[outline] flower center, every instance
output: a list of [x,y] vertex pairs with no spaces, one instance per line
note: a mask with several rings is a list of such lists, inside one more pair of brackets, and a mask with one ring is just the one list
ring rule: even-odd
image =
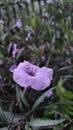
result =
[[34,67],[27,66],[26,73],[31,76],[35,76],[35,72],[33,68]]

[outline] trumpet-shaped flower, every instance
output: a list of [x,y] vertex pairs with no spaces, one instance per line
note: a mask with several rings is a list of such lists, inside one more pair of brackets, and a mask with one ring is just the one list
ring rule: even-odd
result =
[[51,68],[43,67],[41,68],[28,62],[29,61],[25,61],[21,63],[20,63],[16,69],[14,69],[13,74],[13,78],[16,83],[22,87],[24,87],[26,89],[30,87],[33,88],[33,89],[38,91],[43,90],[46,88],[50,85],[52,79],[53,71]]

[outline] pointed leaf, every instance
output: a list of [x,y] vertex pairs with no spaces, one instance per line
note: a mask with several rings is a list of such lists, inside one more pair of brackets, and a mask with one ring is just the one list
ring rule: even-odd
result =
[[23,94],[23,93],[20,88],[16,87],[16,91],[17,99],[19,103],[20,108],[23,109],[22,105],[22,101],[23,102],[25,106],[29,107],[29,105],[26,100]]
[[50,91],[55,89],[55,87],[54,87],[50,89],[40,96],[35,102],[32,107],[32,111],[35,110],[35,109],[44,99]]
[[2,122],[7,125],[8,123],[9,125],[9,121],[8,116],[6,116],[4,112],[0,106],[0,118],[1,122]]
[[44,127],[54,125],[56,125],[65,121],[65,119],[60,119],[58,120],[33,120],[29,122],[28,123],[29,126],[38,127]]

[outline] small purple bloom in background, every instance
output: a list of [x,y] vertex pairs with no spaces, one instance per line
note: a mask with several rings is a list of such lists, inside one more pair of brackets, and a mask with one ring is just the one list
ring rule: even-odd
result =
[[49,98],[53,95],[53,90],[52,92],[51,89],[47,95],[48,99]]
[[55,21],[52,21],[51,24],[51,26],[54,26],[55,25]]
[[4,65],[3,64],[3,62],[0,58],[0,66]]
[[18,65],[14,64],[10,66],[9,71],[11,72],[15,71],[14,70],[17,66]]
[[44,52],[46,46],[44,44],[40,46],[39,45],[39,50],[42,52]]
[[21,49],[18,49],[17,46],[16,42],[13,46],[12,57],[15,57],[18,52],[20,52]]
[[51,3],[51,0],[46,0],[46,3],[49,4]]
[[28,38],[31,38],[31,32],[28,33]]
[[30,40],[29,39],[27,36],[25,39],[26,42]]
[[43,63],[46,59],[46,57],[45,56],[41,56],[41,60]]
[[16,27],[20,28],[22,26],[22,22],[21,19],[18,19],[16,22]]
[[31,0],[26,0],[27,3],[31,3]]
[[28,41],[32,39],[31,33],[30,31],[27,35],[27,38],[26,36],[25,41]]
[[25,61],[21,63],[16,67],[18,68],[14,69],[13,74],[13,78],[16,83],[22,87],[24,87],[26,89],[30,87],[33,89],[38,91],[43,90],[50,86],[50,85],[52,79],[53,71],[51,68],[45,67],[41,67],[41,68],[35,65],[34,65],[27,61]]

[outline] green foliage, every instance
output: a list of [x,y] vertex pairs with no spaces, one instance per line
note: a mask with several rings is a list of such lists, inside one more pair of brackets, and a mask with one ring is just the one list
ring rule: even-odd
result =
[[60,104],[58,106],[60,111],[66,116],[68,117],[66,118],[71,118],[69,117],[73,116],[73,92],[67,90],[63,87],[62,82],[62,77],[60,77],[60,81],[59,79],[56,89],[56,93],[59,99]]
[[55,87],[50,89],[46,92],[43,92],[45,93],[41,95],[35,102],[32,107],[32,110],[35,110],[38,105],[43,101],[46,96],[50,91],[55,89]]
[[28,107],[29,107],[29,105],[26,100],[25,98],[24,91],[22,92],[21,88],[16,87],[16,93],[17,101],[21,110],[23,110],[23,105],[21,104],[23,104]]
[[[54,0],[49,4],[46,3],[46,0],[32,0],[32,2],[28,4],[25,0],[0,0],[0,60],[3,60],[3,65],[0,65],[0,119],[1,123],[0,129],[3,130],[9,130],[7,126],[11,125],[9,126],[15,125],[12,127],[18,127],[20,123],[20,128],[18,129],[27,130],[31,130],[36,129],[32,127],[38,125],[42,130],[41,125],[45,130],[46,126],[49,126],[54,130],[60,129],[66,126],[65,123],[69,123],[69,126],[71,126],[70,130],[72,130],[71,122],[60,122],[65,117],[70,120],[67,121],[72,121],[73,117],[73,64],[73,9],[73,1],[71,0],[60,0],[57,2]],[[49,89],[41,92],[37,92],[31,89],[27,90],[26,92],[19,86],[15,85],[14,80],[13,82],[12,74],[9,70],[9,69],[13,64],[17,64],[17,65],[24,60],[28,60],[34,64],[41,66],[45,66],[53,68],[54,71],[53,80],[51,84]],[[13,46],[15,42],[16,44],[17,42],[17,48],[22,50],[19,54],[18,52],[15,57],[12,57]],[[53,92],[54,92],[52,97],[48,99],[46,95],[50,90],[54,90]],[[22,22],[22,26],[19,28],[16,27],[16,22],[19,18]],[[42,45],[46,45],[44,49],[40,49]],[[45,60],[43,61],[41,56],[45,56]],[[31,34],[31,38],[29,38],[28,37],[29,32]],[[54,85],[55,87],[57,83],[56,91],[54,89]],[[58,126],[58,122],[60,123]],[[52,127],[49,125],[53,125]],[[25,40],[27,38],[29,39]],[[62,76],[62,78],[59,77]],[[2,125],[3,128],[1,128]],[[17,128],[12,128],[15,129]]]
[[32,120],[29,122],[27,122],[29,126],[38,127],[42,127],[43,126],[44,127],[54,125],[56,125],[63,122],[64,121],[66,120],[64,119],[60,119],[58,120]]
[[8,125],[10,121],[10,116],[9,119],[7,115],[6,117],[6,115],[3,111],[1,107],[0,108],[0,119],[3,124]]
[[[15,125],[18,121],[19,123],[19,121],[22,117],[24,115],[18,114],[18,115],[14,113],[6,111],[4,111],[0,106],[0,120],[3,125],[7,127],[9,126],[11,128],[14,123]],[[4,127],[3,129],[5,129]]]

